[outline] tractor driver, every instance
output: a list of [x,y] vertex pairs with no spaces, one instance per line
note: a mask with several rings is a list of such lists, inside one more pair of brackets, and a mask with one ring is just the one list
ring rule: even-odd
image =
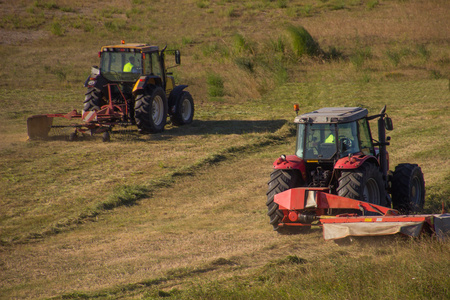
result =
[[[339,144],[341,148],[341,151],[345,152],[349,152],[351,153],[354,151],[353,146],[354,146],[351,138],[349,138],[345,135],[340,135],[339,138]],[[324,143],[329,144],[334,144],[335,142],[335,137],[334,133],[330,133],[326,139],[325,139]]]
[[135,59],[132,55],[130,58],[129,56],[129,62],[125,64],[123,68],[123,72],[128,72],[137,73],[137,71],[134,65]]

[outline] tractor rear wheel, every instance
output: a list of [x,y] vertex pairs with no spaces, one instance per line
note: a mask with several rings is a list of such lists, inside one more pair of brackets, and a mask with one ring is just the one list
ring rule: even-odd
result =
[[94,87],[88,89],[85,95],[84,105],[83,108],[83,112],[95,110],[99,110],[102,105],[101,100],[102,102],[102,96],[103,98],[102,91],[99,89]]
[[344,197],[368,202],[376,205],[387,206],[388,202],[386,198],[386,193],[385,186],[381,172],[375,164],[366,162],[357,169],[343,171],[340,176],[337,191],[338,195]]
[[194,114],[194,104],[193,99],[189,92],[184,91],[181,95],[177,101],[174,115],[172,115],[171,120],[174,125],[179,126],[180,126],[192,123],[193,118]]
[[392,179],[392,199],[394,208],[404,213],[414,213],[419,212],[423,209],[425,198],[425,184],[423,174],[420,167],[416,164],[410,164],[407,163],[403,164],[399,164],[395,169]]
[[310,226],[300,227],[301,226],[283,227],[278,226],[284,216],[280,210],[278,204],[274,202],[274,198],[276,194],[283,192],[289,189],[302,186],[301,175],[298,170],[288,170],[276,169],[271,173],[270,178],[268,185],[267,200],[266,205],[268,209],[268,213],[267,214],[270,218],[270,224],[274,227],[272,228],[280,234],[296,234],[304,232],[310,229]]
[[140,130],[144,132],[155,133],[162,132],[166,124],[168,107],[167,101],[165,93],[161,87],[154,87],[149,89],[144,93],[137,96],[135,102],[135,120],[137,125]]

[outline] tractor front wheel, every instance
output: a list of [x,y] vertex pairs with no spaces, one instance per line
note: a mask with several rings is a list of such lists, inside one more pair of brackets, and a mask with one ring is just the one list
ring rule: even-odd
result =
[[356,169],[343,171],[340,176],[337,191],[339,196],[368,202],[376,205],[387,206],[388,202],[386,198],[386,192],[382,174],[378,167],[372,163],[365,163]]
[[194,114],[194,104],[193,99],[189,92],[184,91],[181,95],[177,101],[175,108],[175,113],[172,115],[171,120],[174,125],[179,126],[180,126],[192,123],[193,118]]
[[277,203],[274,202],[274,198],[276,194],[283,192],[289,189],[302,186],[301,176],[298,170],[288,170],[276,169],[271,173],[270,178],[268,185],[267,200],[266,205],[268,209],[268,213],[267,214],[270,218],[270,224],[274,227],[272,228],[280,234],[298,234],[306,231],[310,229],[310,226],[288,226],[280,227],[279,224],[282,220],[284,216]]
[[139,129],[144,132],[155,133],[162,132],[166,124],[168,107],[166,96],[162,88],[160,87],[154,87],[149,89],[145,92],[137,96],[135,102],[135,117],[136,123]]
[[425,184],[423,174],[419,165],[406,163],[396,166],[392,179],[392,199],[394,208],[404,213],[414,213],[419,212],[423,209],[425,198]]

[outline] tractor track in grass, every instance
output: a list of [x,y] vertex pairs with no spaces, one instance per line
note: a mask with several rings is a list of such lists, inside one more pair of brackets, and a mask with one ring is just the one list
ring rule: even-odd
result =
[[243,157],[250,154],[254,150],[273,145],[286,143],[287,137],[292,137],[295,133],[295,127],[287,121],[280,129],[273,133],[268,133],[250,140],[246,144],[238,146],[231,146],[211,154],[198,160],[193,164],[181,167],[144,185],[131,185],[117,186],[112,193],[107,196],[105,201],[99,202],[75,216],[58,220],[40,232],[32,232],[25,235],[21,238],[10,241],[1,241],[2,246],[35,242],[46,237],[55,235],[72,229],[86,222],[95,222],[98,217],[103,213],[122,206],[128,206],[137,205],[141,199],[151,198],[154,192],[160,189],[169,187],[175,183],[176,181],[188,176],[193,176],[198,172],[208,167],[227,161],[234,159],[238,156]]

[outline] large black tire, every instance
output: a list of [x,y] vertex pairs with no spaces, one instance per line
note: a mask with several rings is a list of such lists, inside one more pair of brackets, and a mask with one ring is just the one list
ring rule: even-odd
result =
[[189,92],[186,91],[185,90],[177,100],[175,108],[175,112],[171,117],[171,121],[174,125],[179,126],[180,126],[192,123],[194,114],[194,104],[193,99]]
[[404,213],[415,213],[420,212],[423,208],[425,200],[425,184],[423,174],[420,167],[416,164],[410,164],[407,163],[403,164],[399,164],[395,169],[392,179],[392,199],[394,208]]
[[374,204],[384,206],[388,206],[388,202],[386,196],[386,192],[382,174],[377,165],[366,162],[357,169],[344,171],[340,175],[337,191],[338,195],[344,197],[368,202]]
[[144,93],[137,96],[135,102],[135,118],[136,124],[141,131],[142,132],[155,133],[162,132],[166,123],[167,119],[168,105],[165,93],[161,87],[152,86],[154,87],[147,89]]
[[302,181],[300,172],[297,170],[288,170],[276,169],[271,173],[269,182],[268,183],[267,200],[266,205],[268,209],[268,213],[267,214],[270,218],[270,224],[274,227],[272,228],[280,234],[296,234],[304,232],[310,229],[310,226],[304,227],[295,226],[289,227],[279,227],[278,225],[283,218],[283,213],[277,208],[279,208],[278,204],[274,202],[274,196],[279,193],[283,192],[289,189],[302,186]]
[[100,110],[100,108],[102,105],[102,101],[103,95],[101,90],[97,88],[93,87],[88,89],[85,95],[84,105],[83,108],[83,112],[88,111],[96,110]]

